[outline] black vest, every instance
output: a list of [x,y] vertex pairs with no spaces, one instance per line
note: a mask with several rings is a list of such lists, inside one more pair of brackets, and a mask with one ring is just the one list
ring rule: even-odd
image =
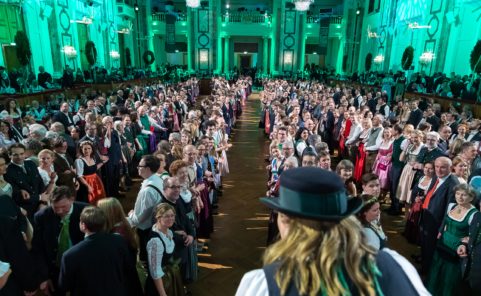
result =
[[[381,275],[377,276],[377,280],[379,283],[380,288],[383,294],[393,296],[397,295],[410,296],[419,295],[409,279],[397,262],[387,253],[380,250],[376,256],[376,263]],[[268,287],[269,295],[274,296],[280,295],[280,290],[275,280],[275,274],[281,262],[278,261],[263,267]],[[348,276],[347,272],[343,270],[346,281],[352,296],[359,295],[359,291],[357,291],[355,286]],[[295,285],[291,282],[284,296],[300,296]],[[322,295],[320,291],[319,295]]]

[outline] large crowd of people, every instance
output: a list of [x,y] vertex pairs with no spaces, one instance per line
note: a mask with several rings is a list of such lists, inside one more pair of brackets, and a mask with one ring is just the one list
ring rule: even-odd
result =
[[[209,238],[213,230],[213,219],[222,190],[222,180],[229,172],[228,160],[229,138],[251,90],[251,78],[241,76],[236,82],[214,77],[211,82],[212,95],[200,98],[198,80],[194,77],[175,84],[164,83],[160,81],[142,85],[126,85],[107,94],[91,90],[71,99],[61,95],[43,103],[35,101],[29,106],[19,106],[15,99],[6,100],[1,116],[0,149],[0,217],[7,217],[1,228],[1,261],[2,295],[32,295],[41,290],[44,295],[130,295],[142,295],[144,286],[146,295],[185,295],[185,285],[197,280],[197,253],[203,250],[201,239]],[[132,209],[124,209],[121,202],[127,192],[136,186],[133,178],[143,178]]]
[[[0,242],[0,278],[6,295],[32,295],[39,290],[46,295],[110,295],[185,295],[185,285],[198,279],[198,254],[213,231],[214,216],[222,191],[222,179],[229,173],[228,154],[230,136],[252,90],[252,78],[240,76],[235,82],[213,76],[210,85],[212,95],[200,98],[198,80],[193,78],[172,85],[159,81],[141,85],[126,85],[107,93],[87,89],[77,97],[54,96],[47,102],[34,101],[28,106],[19,106],[15,99],[6,100],[0,116]],[[266,205],[273,209],[269,222],[264,272],[256,271],[247,275],[238,290],[238,295],[284,294],[294,287],[302,294],[317,295],[321,290],[329,295],[349,291],[365,295],[386,294],[402,289],[409,295],[428,293],[410,263],[390,249],[389,234],[384,233],[380,218],[382,204],[389,204],[388,214],[405,217],[406,226],[404,234],[409,242],[420,246],[420,254],[413,254],[413,259],[421,264],[420,273],[429,292],[435,295],[452,295],[457,291],[474,294],[480,293],[479,237],[480,229],[479,199],[481,172],[481,123],[469,109],[455,106],[444,111],[436,101],[425,99],[406,100],[381,88],[349,83],[334,85],[323,82],[302,80],[264,79],[260,98],[262,112],[259,126],[270,139]],[[136,187],[133,178],[142,178],[133,208],[125,209],[121,202],[126,193]],[[333,249],[341,249],[337,257],[328,255]],[[386,276],[405,280],[386,282]],[[285,252],[304,245],[300,252]]]
[[[433,295],[453,295],[458,291],[464,291],[470,295],[479,294],[480,274],[476,259],[479,254],[479,221],[481,166],[481,121],[468,114],[463,106],[449,110],[442,110],[436,101],[424,99],[404,100],[399,96],[393,97],[390,105],[390,93],[379,87],[349,83],[331,85],[314,81],[290,81],[279,79],[264,80],[264,89],[261,93],[262,113],[259,126],[271,140],[268,170],[270,176],[267,182],[269,196],[274,200],[285,198],[286,191],[295,196],[292,192],[283,189],[284,174],[296,167],[316,167],[335,172],[343,182],[349,200],[358,199],[363,201],[363,206],[356,215],[369,245],[375,249],[383,249],[390,245],[388,236],[383,230],[380,219],[381,204],[386,204],[387,214],[405,217],[406,226],[404,234],[410,243],[420,246],[421,254],[412,254],[414,260],[421,264],[420,272],[425,280],[426,286]],[[269,224],[268,244],[272,244],[272,252],[279,247],[278,234],[284,237],[279,225],[284,223],[283,211],[274,207]],[[266,252],[265,262],[272,263],[272,253]],[[332,283],[321,280],[319,288],[328,287]],[[251,274],[247,276],[247,282],[260,280]],[[284,291],[286,282],[282,280],[277,282]],[[311,193],[322,193],[311,184],[313,188]],[[284,209],[286,216],[290,214],[289,209]],[[306,215],[306,206],[300,217]],[[295,265],[288,265],[284,272]],[[276,279],[283,278],[279,273]],[[461,271],[462,263],[466,267]]]

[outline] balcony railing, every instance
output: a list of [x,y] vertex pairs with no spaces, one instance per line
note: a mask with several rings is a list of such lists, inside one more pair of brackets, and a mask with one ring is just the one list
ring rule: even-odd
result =
[[[341,24],[342,22],[342,16],[329,16],[329,23],[332,24]],[[320,16],[308,16],[306,20],[307,23],[319,23],[319,22],[321,18]]]
[[271,22],[271,15],[267,14],[261,14],[258,12],[234,12],[230,13],[226,12],[226,13],[222,15],[222,22],[231,23],[267,23]]
[[[152,20],[154,21],[165,22],[166,17],[166,13],[153,13],[152,16]],[[178,22],[183,21],[187,21],[187,15],[182,13],[179,13],[178,12],[176,21]]]

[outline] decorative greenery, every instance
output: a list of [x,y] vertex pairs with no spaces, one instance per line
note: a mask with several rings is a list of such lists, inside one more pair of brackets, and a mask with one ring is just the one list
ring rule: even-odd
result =
[[148,50],[144,52],[143,57],[144,63],[147,65],[151,65],[155,60],[154,53],[152,51]]
[[401,64],[403,69],[405,70],[409,70],[411,66],[413,61],[414,49],[412,46],[407,46],[403,54]]
[[131,57],[131,53],[129,48],[126,48],[125,51],[125,60],[126,66],[131,66],[132,64]]
[[87,41],[85,47],[85,54],[88,62],[90,66],[92,66],[96,63],[97,55],[97,51],[94,42],[90,41]]
[[366,56],[365,63],[365,71],[368,72],[370,71],[372,64],[373,59],[373,55],[370,53],[369,52]]
[[16,52],[17,58],[19,62],[22,66],[25,66],[29,64],[32,53],[30,47],[29,41],[27,36],[25,32],[23,31],[17,31],[16,35],[15,35],[14,39],[16,46]]
[[470,65],[472,70],[477,73],[481,73],[481,40],[478,40],[471,53],[470,58]]

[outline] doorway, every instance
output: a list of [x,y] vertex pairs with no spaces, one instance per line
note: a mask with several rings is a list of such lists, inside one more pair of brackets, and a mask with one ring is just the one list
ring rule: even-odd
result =
[[241,69],[251,68],[252,56],[252,55],[248,54],[250,55],[240,55],[240,62],[239,64]]

